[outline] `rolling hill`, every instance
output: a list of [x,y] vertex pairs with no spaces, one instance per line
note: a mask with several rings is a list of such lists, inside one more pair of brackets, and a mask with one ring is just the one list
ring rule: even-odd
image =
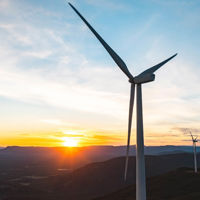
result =
[[[147,182],[147,199],[150,200],[189,200],[200,199],[200,192],[199,188],[200,182],[200,173],[196,174],[194,174],[193,170],[190,168],[179,168],[179,169],[154,177],[148,179]],[[102,197],[96,198],[93,200],[133,200],[137,198],[135,198],[136,192],[136,185],[132,185],[117,191],[113,193]]]
[[[92,163],[67,173],[57,173],[47,176],[40,176],[33,174],[30,176],[25,173],[17,178],[0,179],[0,193],[3,198],[1,200],[28,200],[44,199],[50,200],[57,199],[62,200],[66,199],[75,200],[88,200],[111,193],[135,183],[135,157],[131,157],[128,173],[128,179],[126,183],[124,182],[123,177],[125,157],[118,157],[120,158],[115,158],[102,162]],[[182,167],[192,167],[193,163],[193,154],[169,154],[171,155],[150,156],[146,156],[146,171],[147,177],[157,176]],[[200,155],[198,155],[198,160],[200,159]]]

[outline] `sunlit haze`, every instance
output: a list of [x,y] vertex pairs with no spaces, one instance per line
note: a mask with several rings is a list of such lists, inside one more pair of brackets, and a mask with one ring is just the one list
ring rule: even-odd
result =
[[[36,0],[0,0],[0,125],[0,146],[16,145],[27,146],[68,146],[66,147],[97,145],[126,145],[127,133],[129,93],[130,87],[128,80],[84,24],[71,9],[65,0],[50,0],[46,1]],[[160,0],[128,1],[102,0],[73,0],[72,2],[76,7],[114,50],[118,53],[126,63],[132,74],[137,75],[147,68],[154,65],[176,53],[179,55],[156,72],[156,77],[154,82],[143,85],[143,105],[145,145],[191,145],[187,136],[183,134],[183,128],[191,128],[196,135],[199,129],[200,115],[200,61],[199,56],[200,38],[200,1],[192,0],[172,0],[166,1]],[[134,106],[133,125],[131,144],[135,144],[135,108]]]
[[63,146],[70,147],[77,147],[78,145],[78,141],[74,138],[69,137],[65,137],[64,136],[63,141],[64,139]]

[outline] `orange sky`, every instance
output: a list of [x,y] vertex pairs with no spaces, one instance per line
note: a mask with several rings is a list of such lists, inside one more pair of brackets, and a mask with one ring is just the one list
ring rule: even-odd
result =
[[[79,146],[102,145],[126,145],[126,134],[112,134],[108,133],[107,135],[100,133],[91,133],[86,131],[74,130],[65,130],[65,131],[52,134],[51,133],[43,134],[36,133],[32,134],[20,134],[16,137],[5,137],[7,136],[2,137],[0,142],[1,146],[10,146],[14,145],[23,146],[50,146],[48,147],[55,146]],[[183,141],[186,140],[190,140],[190,137],[186,135],[179,138],[176,133],[171,133],[171,135],[161,134],[145,134],[145,143],[147,146],[154,145],[158,146],[159,145],[172,145],[170,144],[179,145],[191,145],[191,141]],[[135,143],[135,133],[132,134],[132,145],[136,144]]]

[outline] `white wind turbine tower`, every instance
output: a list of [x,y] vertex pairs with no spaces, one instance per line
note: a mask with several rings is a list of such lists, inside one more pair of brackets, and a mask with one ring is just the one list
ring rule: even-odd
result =
[[192,139],[193,144],[194,158],[194,172],[197,173],[197,162],[196,149],[196,143],[198,142],[197,138],[199,137],[195,137],[195,139],[193,135],[190,130],[189,132]]
[[130,98],[129,110],[128,125],[128,133],[127,150],[126,154],[125,173],[125,179],[126,179],[128,163],[130,140],[132,121],[132,117],[134,101],[135,85],[137,86],[136,90],[137,94],[136,102],[137,112],[137,123],[136,146],[136,199],[139,200],[146,200],[146,184],[145,171],[144,150],[143,127],[142,103],[142,84],[145,83],[149,82],[154,81],[155,77],[154,72],[157,70],[166,63],[177,55],[178,54],[175,54],[169,58],[158,64],[146,70],[137,76],[133,77],[133,76],[129,71],[125,63],[124,62],[116,53],[103,39],[93,28],[79,12],[73,5],[69,3],[69,4],[72,8],[88,27],[100,42],[118,66],[125,74],[128,78],[131,85]]

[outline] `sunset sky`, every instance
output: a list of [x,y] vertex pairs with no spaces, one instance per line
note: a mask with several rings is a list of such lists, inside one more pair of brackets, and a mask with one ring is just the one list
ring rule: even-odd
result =
[[[31,146],[66,146],[69,138],[78,146],[93,145],[125,145],[127,137],[127,123],[130,85],[126,77],[116,65],[97,40],[69,6],[65,0],[0,0],[0,146],[14,145]],[[145,140],[145,145],[188,145],[192,143],[184,140],[191,139],[184,135],[182,129],[189,128],[197,135],[200,129],[200,1],[196,0],[144,0],[140,1],[128,0],[72,0],[71,2],[83,15],[107,42],[120,56],[125,61],[131,72],[135,75],[167,58],[176,53],[179,55],[171,61],[156,73],[156,78],[154,82],[143,85],[144,130]],[[135,145],[135,112],[133,122],[133,128],[131,142]]]

